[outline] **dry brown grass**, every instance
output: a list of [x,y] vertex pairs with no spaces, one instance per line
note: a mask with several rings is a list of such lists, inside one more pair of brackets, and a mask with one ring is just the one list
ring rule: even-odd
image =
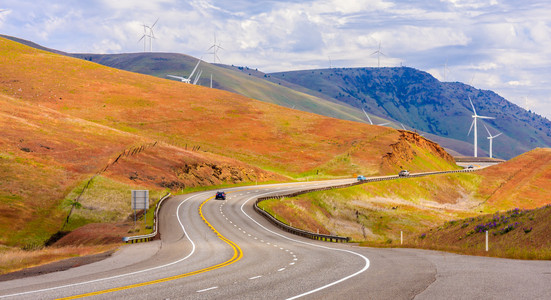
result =
[[0,274],[4,274],[26,268],[42,265],[63,259],[100,253],[118,248],[121,244],[107,244],[109,245],[89,246],[76,246],[54,247],[38,250],[28,251],[17,249],[6,249],[0,250]]
[[515,208],[515,207],[528,209],[540,207],[551,202],[551,161],[551,149],[542,149],[538,148],[523,154],[506,162],[483,170],[479,172],[482,175],[484,184],[480,186],[479,192],[484,199],[489,210],[505,210]]

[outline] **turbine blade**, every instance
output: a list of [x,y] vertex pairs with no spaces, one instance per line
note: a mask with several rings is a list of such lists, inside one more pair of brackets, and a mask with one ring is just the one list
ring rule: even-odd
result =
[[400,124],[403,130],[407,130],[401,122]]
[[484,119],[495,119],[495,117],[481,116],[477,115],[477,118]]
[[490,132],[484,123],[483,125],[487,132],[490,137],[492,137],[491,133]]
[[193,75],[197,69],[201,61],[202,60],[199,60],[195,67],[188,78],[190,81]]
[[474,113],[474,115],[477,115],[476,110],[470,97],[469,95],[468,97]]
[[493,138],[497,137],[503,134],[504,133],[500,133],[498,134],[493,137]]
[[156,25],[159,19],[158,17],[157,19],[150,28],[151,29]]
[[198,74],[194,80],[193,85],[196,85],[199,79],[202,74],[202,71],[204,70],[200,70]]
[[472,122],[469,130],[468,134],[469,136],[473,128],[474,124],[476,120],[476,118],[472,120],[474,121]]
[[380,126],[385,126],[391,123],[387,122],[387,123],[377,124]]
[[364,109],[363,107],[362,110],[366,116],[370,124],[373,125],[373,123],[370,118],[369,116]]
[[187,79],[181,76],[171,75],[166,75],[166,76],[182,80],[183,80]]

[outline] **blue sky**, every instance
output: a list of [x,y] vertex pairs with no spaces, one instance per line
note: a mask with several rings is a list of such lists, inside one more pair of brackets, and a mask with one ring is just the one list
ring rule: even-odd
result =
[[212,56],[204,53],[213,44],[214,34],[223,48],[218,54],[222,63],[246,66],[268,72],[334,67],[377,67],[377,55],[370,55],[381,46],[380,66],[408,66],[427,71],[440,80],[465,82],[478,88],[493,90],[510,101],[551,119],[551,2],[547,0],[520,1],[506,0],[446,0],[434,1],[334,0],[312,1],[195,0],[189,1],[163,0],[137,1],[129,0],[51,1],[1,0],[0,11],[0,33],[33,41],[47,47],[69,52],[106,53],[141,52],[145,46],[137,41],[143,36],[143,24],[150,25],[160,18],[154,29],[153,51],[182,53],[212,61]]

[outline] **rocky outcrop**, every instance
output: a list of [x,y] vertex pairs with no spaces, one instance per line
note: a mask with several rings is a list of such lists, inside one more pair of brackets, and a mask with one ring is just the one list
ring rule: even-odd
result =
[[[419,152],[423,151],[425,155],[431,155],[438,159],[453,165],[455,164],[455,159],[438,144],[423,137],[416,133],[409,131],[399,130],[400,136],[397,143],[390,145],[392,151],[383,156],[382,163],[382,170],[390,171],[392,170],[408,168],[413,160],[421,154]],[[420,169],[414,171],[425,171]]]

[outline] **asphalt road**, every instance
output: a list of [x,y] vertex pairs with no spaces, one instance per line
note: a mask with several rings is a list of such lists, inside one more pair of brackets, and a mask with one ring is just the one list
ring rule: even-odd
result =
[[0,299],[50,299],[66,297],[93,297],[99,299],[282,299],[294,298],[317,299],[481,299],[551,299],[551,261],[525,261],[463,256],[439,252],[409,249],[377,249],[309,240],[280,231],[251,209],[255,198],[285,191],[289,192],[309,187],[347,183],[352,180],[299,183],[246,187],[227,189],[228,200],[212,200],[215,191],[179,196],[169,199],[161,209],[160,222],[161,241],[126,246],[106,260],[60,272],[0,283]]

